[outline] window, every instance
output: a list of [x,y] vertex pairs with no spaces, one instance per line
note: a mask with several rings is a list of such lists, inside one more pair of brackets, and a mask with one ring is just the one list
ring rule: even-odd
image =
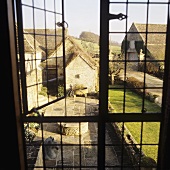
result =
[[[154,151],[156,154],[156,165],[152,158],[151,163],[146,165],[150,167],[157,167],[161,170],[161,167],[168,167],[168,160],[166,151],[163,145],[168,146],[167,139],[164,135],[169,127],[168,121],[163,118],[168,116],[169,108],[167,103],[169,102],[168,93],[169,60],[167,56],[169,55],[169,28],[168,21],[166,30],[157,31],[149,30],[149,25],[148,21],[150,14],[148,9],[151,7],[151,12],[155,5],[159,5],[168,10],[169,2],[156,2],[152,1],[140,2],[123,1],[125,2],[105,1],[101,1],[101,12],[100,57],[100,83],[99,100],[89,100],[84,96],[79,100],[66,97],[66,86],[65,77],[59,82],[59,75],[65,76],[65,70],[56,69],[52,70],[55,74],[47,74],[52,69],[48,66],[57,66],[59,61],[63,69],[65,66],[65,50],[62,51],[63,57],[60,62],[57,57],[51,61],[48,57],[49,51],[46,50],[46,61],[43,63],[46,69],[46,77],[43,99],[39,97],[39,92],[44,82],[39,82],[41,74],[35,71],[35,79],[30,80],[25,74],[25,54],[23,42],[23,22],[21,18],[22,8],[27,8],[32,11],[32,15],[37,9],[40,14],[48,15],[48,12],[56,15],[56,12],[51,12],[48,6],[38,7],[34,4],[20,3],[18,0],[16,3],[18,16],[17,21],[18,25],[20,58],[19,62],[22,67],[20,67],[21,77],[19,85],[21,84],[22,103],[21,110],[21,123],[19,127],[26,131],[22,134],[26,140],[22,140],[25,150],[24,149],[26,169],[30,169],[35,166],[48,168],[57,167],[54,161],[47,161],[45,155],[46,148],[51,145],[46,145],[47,137],[53,134],[57,134],[55,139],[58,142],[53,145],[59,148],[59,157],[57,162],[57,166],[64,168],[76,168],[81,169],[85,168],[94,169],[114,169],[118,168],[123,169],[140,169],[147,158],[144,153],[148,150],[150,154],[151,148],[158,148]],[[143,35],[145,41],[144,52],[147,56],[149,43],[149,37],[154,34],[163,35],[167,37],[165,49],[165,58],[161,59],[143,60],[142,81],[136,80],[137,76],[132,77],[132,73],[128,78],[128,72],[137,67],[132,65],[139,61],[134,59],[127,59],[127,47],[129,34],[139,34]],[[127,27],[128,26],[126,16],[131,15],[128,11],[133,10],[133,6],[139,7],[139,5],[144,6],[144,13],[143,17],[146,17],[145,30],[137,32],[133,31],[128,32]],[[125,55],[120,59],[109,60],[109,44],[108,38],[111,33],[115,36],[123,34],[125,38],[123,50]],[[159,62],[166,66],[161,86],[147,85],[147,68],[150,63],[155,64]],[[114,84],[110,85],[108,79],[109,62],[119,62],[123,68],[123,75],[122,84],[118,86]],[[159,101],[159,96],[153,96],[152,100],[160,102],[163,101],[159,106],[149,107],[151,103],[147,104],[150,90],[157,91],[162,89],[162,97]],[[55,37],[59,36],[55,32],[48,34],[46,26],[42,33],[37,33],[35,27],[30,33],[34,37],[41,34],[45,39],[45,46],[48,46],[47,40],[50,36],[54,38],[54,42],[56,43]],[[122,19],[123,16],[125,26],[123,31],[109,29],[109,25],[117,19]],[[37,154],[40,159],[40,164],[29,162],[29,150],[32,146],[39,151]],[[118,15],[108,16],[109,6],[110,8],[110,13],[114,13],[115,6],[123,5],[125,10],[125,15]],[[130,95],[136,91],[142,97],[138,102],[139,108],[133,105],[131,106],[134,110],[128,108],[129,103],[136,104],[134,99],[135,95],[130,99]],[[157,128],[154,134],[156,141],[148,140],[150,135],[153,133],[147,129],[152,129]],[[62,48],[65,49],[64,36],[64,26],[61,37],[63,38]],[[30,131],[33,126],[34,130],[38,129],[38,135],[34,136],[34,131]],[[113,105],[119,100],[120,102],[118,108]],[[168,20],[168,12],[163,12]],[[54,143],[53,136],[48,139]],[[84,134],[90,135],[84,140]],[[51,82],[55,82],[53,88]],[[134,136],[133,130],[137,131]],[[53,78],[49,75],[55,75]],[[137,153],[133,156],[134,151]],[[46,17],[42,19],[46,21]],[[55,91],[50,91],[51,88]]]
[[80,77],[80,75],[78,74],[74,76],[76,77],[75,78],[79,79]]

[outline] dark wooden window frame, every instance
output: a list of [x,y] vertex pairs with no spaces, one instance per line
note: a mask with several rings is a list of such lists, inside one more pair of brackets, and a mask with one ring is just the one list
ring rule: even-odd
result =
[[[2,17],[0,18],[1,24],[1,36],[7,40],[3,43],[2,49],[3,49],[2,55],[7,57],[1,57],[2,62],[1,63],[2,69],[4,65],[9,69],[7,71],[1,70],[4,74],[2,76],[4,82],[2,87],[5,92],[1,97],[1,101],[4,100],[2,106],[2,110],[5,110],[5,114],[3,114],[2,119],[9,123],[10,133],[3,132],[2,134],[6,140],[2,142],[4,147],[8,148],[4,154],[2,162],[6,165],[1,165],[2,169],[6,169],[6,167],[15,169],[21,169],[24,170],[24,158],[22,140],[22,132],[20,112],[21,112],[20,107],[19,90],[17,78],[17,74],[16,51],[15,32],[14,23],[13,0],[6,1],[0,1],[1,11]],[[103,49],[107,49],[108,43],[107,31],[108,25],[108,21],[104,19],[107,18],[107,12],[109,5],[107,1],[101,0],[101,59],[100,63],[102,64],[100,68],[101,73],[100,90],[99,92],[104,100],[100,100],[100,109],[99,116],[100,117],[93,119],[99,123],[99,139],[100,154],[98,154],[98,165],[99,169],[103,170],[105,165],[105,147],[105,139],[103,134],[105,133],[105,122],[122,121],[162,121],[161,132],[159,154],[158,170],[169,169],[170,167],[169,159],[170,155],[170,135],[168,131],[170,130],[170,91],[169,87],[170,83],[170,61],[168,57],[166,59],[165,73],[164,86],[163,111],[163,115],[156,114],[153,120],[153,115],[143,115],[140,117],[136,115],[129,115],[126,119],[120,115],[114,115],[110,116],[103,113],[107,113],[107,102],[106,102],[108,98],[107,93],[107,83],[103,85],[102,81],[107,82],[106,78],[107,76],[108,61],[104,59],[107,53],[108,52]],[[170,27],[169,25],[170,21],[170,17],[168,14],[168,20],[166,56],[170,56]],[[12,160],[8,160],[10,152],[14,162],[11,166],[9,163]],[[82,121],[77,118],[74,118],[74,121]],[[83,120],[88,121],[89,119],[88,117]],[[61,118],[61,121],[68,119]],[[5,128],[1,125],[1,130]],[[16,133],[19,136],[16,139]],[[10,100],[6,99],[10,96]],[[8,101],[8,105],[6,107],[7,101]],[[20,163],[20,168],[19,167],[19,161]]]

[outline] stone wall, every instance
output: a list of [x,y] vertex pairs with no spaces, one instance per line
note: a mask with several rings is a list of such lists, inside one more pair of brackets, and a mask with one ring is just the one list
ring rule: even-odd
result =
[[38,68],[38,67],[41,62],[42,57],[42,53],[40,52],[36,52],[36,54],[31,52],[30,53],[26,52],[28,53],[25,53],[24,58],[25,56],[25,69],[27,73],[28,73],[33,70],[37,68]]
[[95,70],[90,67],[81,57],[76,57],[66,68],[66,88],[68,89],[70,86],[70,84],[74,86],[75,84],[80,85],[80,84],[84,86],[85,87],[87,87],[89,92],[96,92],[97,80],[97,69]]
[[29,110],[33,108],[33,107],[37,107],[38,105],[38,98],[37,100],[38,92],[41,90],[42,84],[41,85],[42,79],[42,71],[37,69],[32,71],[26,76],[27,93],[28,109]]

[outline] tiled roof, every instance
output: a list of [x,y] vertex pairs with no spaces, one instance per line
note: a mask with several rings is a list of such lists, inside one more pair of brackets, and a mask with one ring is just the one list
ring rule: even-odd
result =
[[[35,40],[33,36],[28,33],[27,31],[23,30],[24,45],[24,51],[29,53],[30,52],[32,53],[38,51],[36,52],[41,52],[45,54],[41,48],[40,47],[41,45]],[[17,23],[16,25],[16,36],[18,42],[18,33]],[[17,51],[18,49],[18,43],[17,44]]]
[[133,23],[131,26],[127,35],[127,40],[129,41],[133,40],[138,41],[143,41],[150,53],[154,59],[163,60],[165,56],[165,52],[166,36],[166,31],[167,25],[165,24],[147,24],[149,25],[137,23]]
[[[65,40],[66,44],[66,66],[68,66],[75,58],[79,56],[80,57],[92,68],[95,69],[98,65],[94,59],[90,55],[83,51],[83,49],[76,43],[72,37],[68,36],[67,36]],[[57,49],[58,50],[56,50],[50,55],[48,59],[48,63],[49,67],[52,66],[56,65],[56,56],[58,56],[57,59],[57,64],[60,66],[62,66],[63,59],[57,55],[57,52],[61,50],[62,48],[62,43],[61,41],[59,45],[58,43]],[[46,63],[46,61],[43,62]],[[68,45],[68,49],[67,47]]]
[[[62,38],[62,31],[61,29],[55,30],[57,29],[33,29],[35,30],[31,29],[23,29],[26,31],[34,37],[35,37],[36,40],[40,43],[41,47],[42,50],[46,51],[46,49],[49,51],[53,51],[55,50],[57,45],[61,42]],[[66,32],[67,34],[67,29]]]
[[25,30],[24,33],[24,42],[25,52],[28,52],[33,51],[31,52],[36,51],[43,52],[43,51],[40,47],[41,45],[34,39],[32,35],[28,34]]
[[[148,32],[147,35],[147,44],[157,44],[155,45],[159,44],[161,45],[165,44],[166,32],[166,25],[164,24],[148,24],[148,26],[145,25],[147,24],[142,24],[134,23],[134,25],[137,29],[141,36],[144,42],[146,43],[146,32],[145,34],[146,30]],[[144,32],[145,33],[140,33],[140,32]]]
[[[74,57],[80,56],[87,64],[93,68],[97,66],[97,64],[95,60],[93,59],[91,55],[87,54],[87,52],[83,51],[85,50],[81,48],[81,46],[76,43],[72,37],[69,36],[67,37],[68,39],[74,46],[72,46],[72,52],[74,53]],[[69,63],[70,62],[67,62],[67,66]],[[72,61],[71,59],[70,61]]]

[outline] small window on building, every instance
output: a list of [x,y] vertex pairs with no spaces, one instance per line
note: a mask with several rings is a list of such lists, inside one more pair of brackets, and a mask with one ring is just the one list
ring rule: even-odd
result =
[[78,74],[74,76],[76,77],[75,78],[79,79],[80,77],[80,75]]

